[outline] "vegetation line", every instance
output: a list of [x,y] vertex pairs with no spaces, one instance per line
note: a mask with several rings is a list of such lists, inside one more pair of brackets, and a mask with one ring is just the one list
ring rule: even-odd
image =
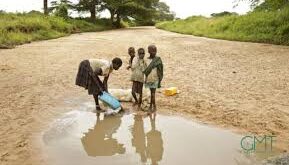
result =
[[[215,14],[212,14],[210,18],[199,16],[193,16],[183,20],[170,21],[158,23],[156,26],[158,28],[170,31],[180,33],[219,39],[232,40],[253,42],[268,43],[285,45],[289,45],[289,9],[288,5],[289,1],[280,1],[280,5],[276,5],[276,1],[265,1],[264,3],[258,6],[251,12],[245,15],[238,15],[235,13],[224,12]],[[270,4],[274,2],[274,5]]]

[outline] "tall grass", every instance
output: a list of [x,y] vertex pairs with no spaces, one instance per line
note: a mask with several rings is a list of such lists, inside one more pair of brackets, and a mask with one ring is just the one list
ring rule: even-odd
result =
[[108,20],[97,20],[96,22],[92,23],[85,20],[77,19],[64,19],[59,17],[49,16],[45,16],[41,14],[14,14],[0,13],[0,47],[4,48],[37,40],[51,39],[60,37],[74,33],[81,32],[88,32],[99,31],[109,29],[111,29],[111,25],[110,25]]
[[180,20],[168,22],[163,22],[156,25],[156,27],[162,29],[179,33],[201,36],[220,39],[233,40],[255,42],[269,43],[278,44],[289,45],[289,9],[288,8],[278,11],[264,11],[252,12],[245,15],[238,16],[232,15],[234,16],[214,17],[210,18],[202,17],[198,16],[198,17],[193,16],[188,18],[184,20]]

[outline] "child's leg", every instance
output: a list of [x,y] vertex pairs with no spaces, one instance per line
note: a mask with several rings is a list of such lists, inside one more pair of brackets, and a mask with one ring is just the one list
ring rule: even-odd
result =
[[140,109],[142,102],[143,89],[142,91],[143,84],[140,85],[141,87],[139,94],[139,99],[138,106]]
[[133,82],[132,91],[132,95],[135,101],[135,104],[139,103],[138,102],[136,95],[136,90],[135,92],[136,88],[136,82]]
[[150,107],[150,111],[153,111],[153,106],[155,111],[156,108],[155,101],[155,93],[156,89],[154,88],[150,88],[151,94],[151,100]]
[[156,103],[155,98],[156,88],[151,89],[153,90],[153,111],[156,111]]
[[96,110],[101,110],[100,106],[99,105],[98,94],[93,94],[93,95],[95,102],[96,106]]

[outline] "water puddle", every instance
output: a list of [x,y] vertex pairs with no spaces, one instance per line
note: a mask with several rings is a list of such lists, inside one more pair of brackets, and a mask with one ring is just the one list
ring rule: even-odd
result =
[[86,164],[84,165],[107,164],[133,165],[140,164],[163,164],[167,165],[174,164],[191,164],[214,165],[227,165],[252,164],[250,159],[240,151],[240,140],[242,137],[225,130],[210,127],[190,121],[180,117],[175,117],[157,114],[156,116],[149,116],[137,114],[124,114],[116,116],[105,116],[102,114],[99,116],[92,112],[84,111],[71,111],[55,121],[48,130],[43,133],[44,149],[52,165],[65,165],[63,164],[75,165]]

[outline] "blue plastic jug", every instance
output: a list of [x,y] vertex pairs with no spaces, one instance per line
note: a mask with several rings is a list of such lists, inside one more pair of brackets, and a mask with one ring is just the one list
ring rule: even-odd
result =
[[119,101],[114,97],[108,93],[106,92],[102,92],[102,95],[99,96],[99,99],[103,102],[110,106],[113,110],[115,110],[121,107],[121,105]]

